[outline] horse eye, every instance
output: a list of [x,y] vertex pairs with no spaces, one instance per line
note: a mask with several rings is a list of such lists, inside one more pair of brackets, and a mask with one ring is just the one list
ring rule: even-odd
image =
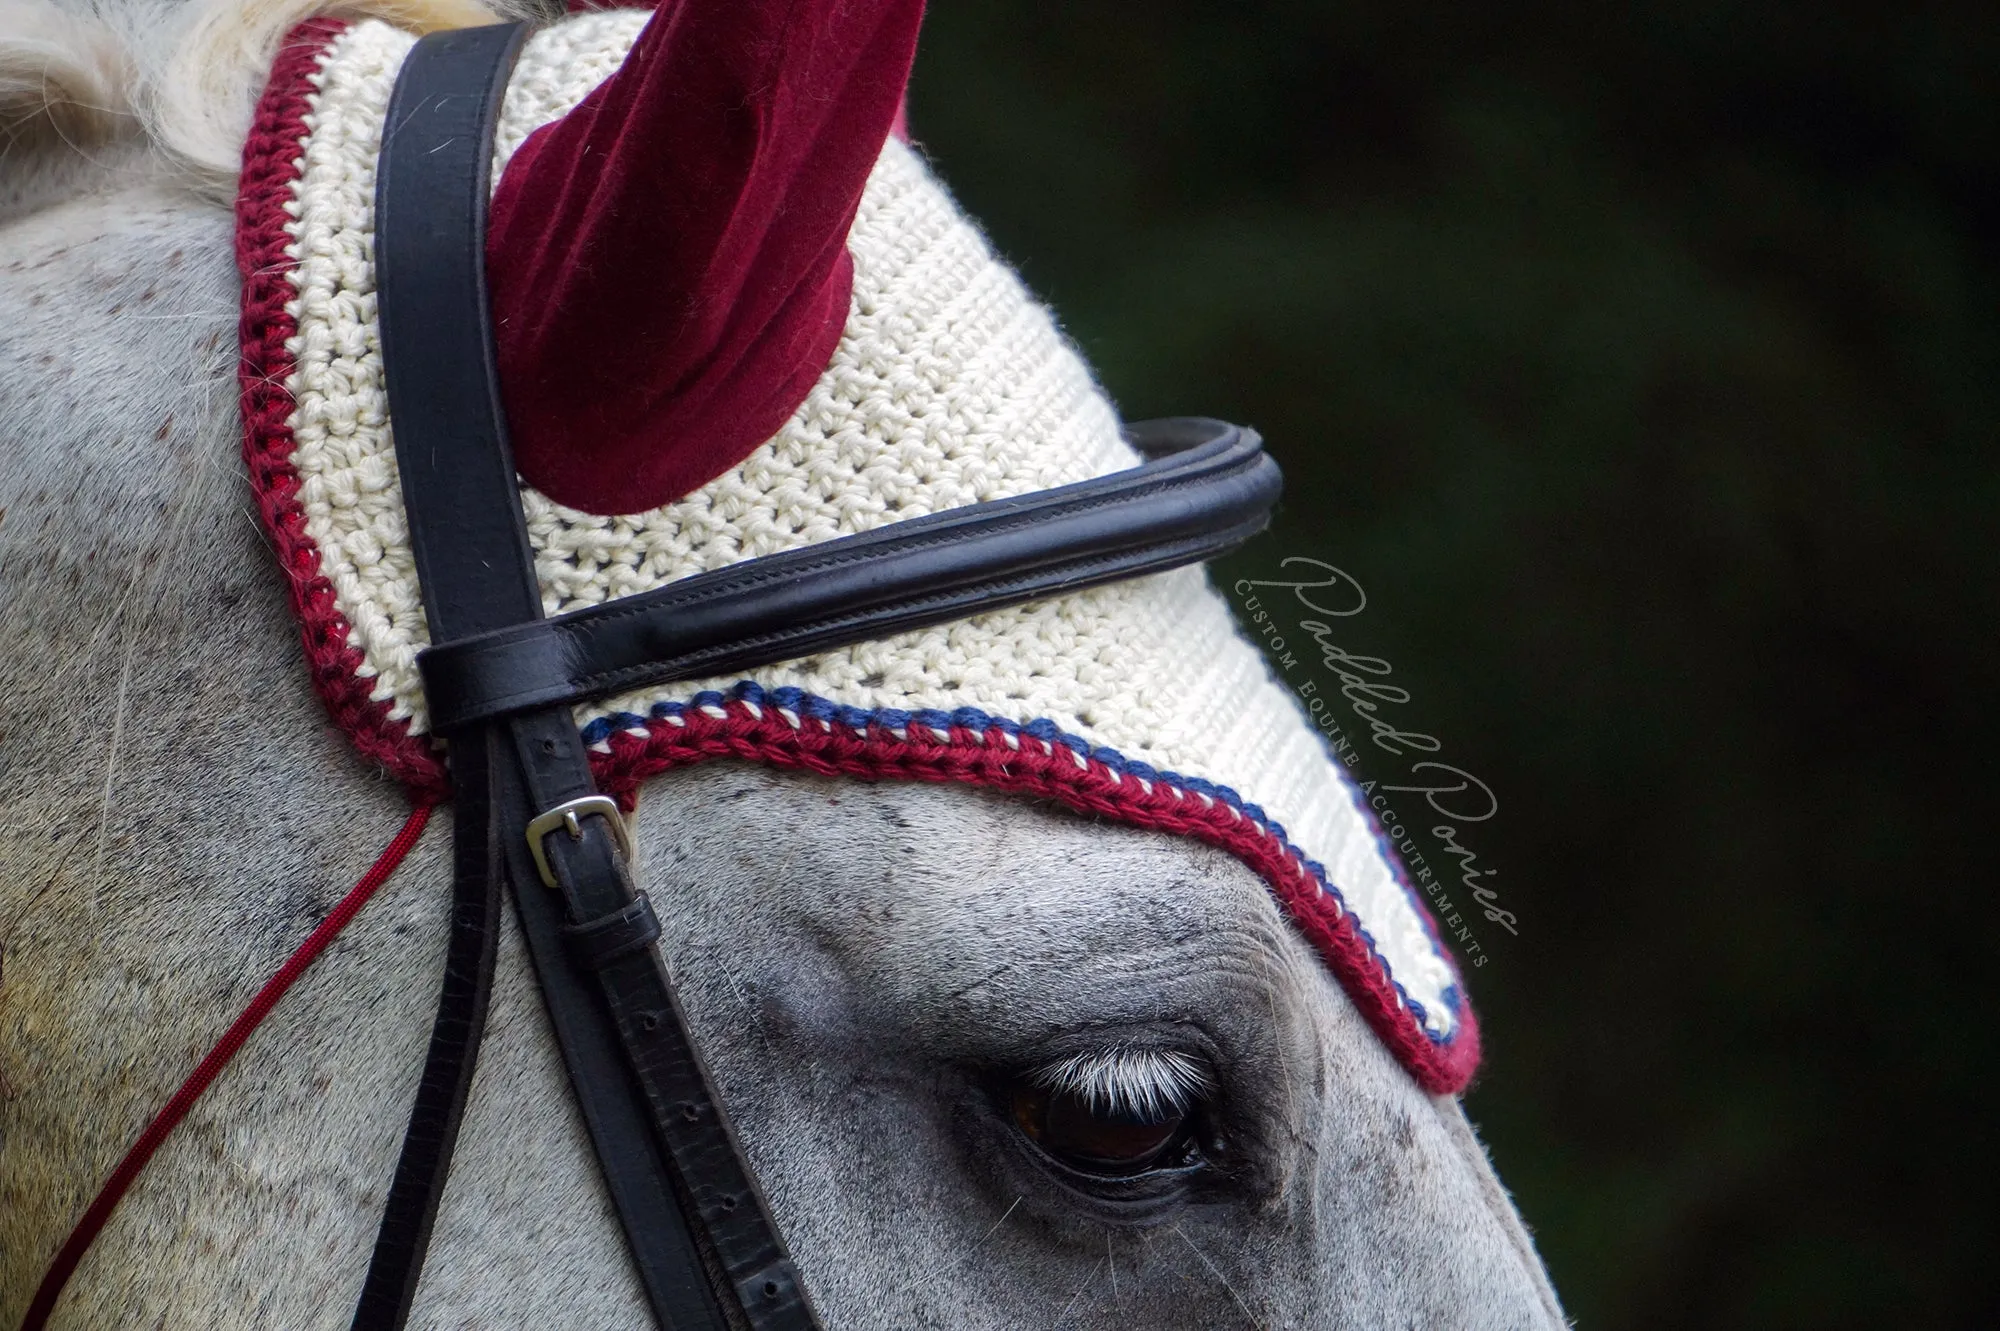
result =
[[1109,1107],[1068,1090],[1042,1087],[1024,1080],[1015,1084],[1012,1093],[1012,1113],[1019,1129],[1048,1155],[1083,1173],[1122,1176],[1180,1163],[1192,1136],[1189,1111],[1165,1105],[1155,1112]]

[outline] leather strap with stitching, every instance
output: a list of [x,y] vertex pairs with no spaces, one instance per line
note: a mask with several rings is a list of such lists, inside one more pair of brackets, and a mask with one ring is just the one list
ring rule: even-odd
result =
[[[411,1308],[472,1081],[489,999],[498,933],[502,826],[492,818],[488,791],[497,754],[483,733],[465,732],[451,754],[456,793],[453,902],[444,977],[425,1065],[353,1322],[356,1331],[402,1327]],[[378,235],[390,241],[381,272],[395,288],[397,308],[460,308],[449,271],[482,249],[489,162],[484,154],[439,154],[429,162],[410,161],[409,150],[426,131],[476,140],[490,126],[525,32],[520,29],[487,28],[443,35],[409,63],[419,78],[399,84],[378,169]],[[385,305],[382,328],[389,388],[410,438],[448,436],[484,453],[491,441],[474,437],[494,427],[500,413],[485,393],[493,376],[482,372],[479,338],[452,337],[415,355],[424,333],[388,316]],[[429,520],[412,524],[412,540],[434,635],[510,624],[522,615],[521,578],[502,566],[481,580],[436,577],[436,560],[450,551]],[[467,475],[454,495],[468,522],[505,524],[519,510],[509,477]],[[404,455],[404,484],[423,494],[442,487],[444,458]],[[405,256],[456,250],[457,263],[434,268]],[[483,532],[480,545],[499,548],[503,541]]]
[[[557,706],[450,731],[460,899],[477,883],[509,882],[573,1086],[656,1321],[677,1331],[718,1331],[745,1323],[759,1331],[804,1331],[817,1325],[695,1056],[656,950],[619,950],[581,966],[564,933],[625,912],[637,899],[600,817],[581,821],[577,841],[560,832],[545,842],[559,888],[547,889],[529,860],[524,828],[537,811],[593,792],[586,756],[568,707]],[[524,30],[513,26],[435,34],[419,42],[404,65],[387,116],[376,203],[379,316],[401,477],[431,635],[439,643],[540,617],[539,599],[499,397],[484,284],[484,232],[493,121]],[[457,911],[432,1046],[354,1324],[358,1331],[401,1328],[408,1314],[476,1060],[497,925],[492,892]],[[733,1227],[698,1229],[703,1198],[729,1197]],[[744,1307],[735,1292],[752,1280],[759,1296]]]
[[550,619],[518,624],[430,648],[419,657],[434,726],[453,727],[556,701],[578,702],[664,682],[737,672],[821,650],[1181,565],[1229,550],[1264,526],[1282,480],[1254,432],[1218,421],[1184,418],[1130,426],[1127,437],[1155,459],[1128,471],[1044,492],[949,511],[750,561]]

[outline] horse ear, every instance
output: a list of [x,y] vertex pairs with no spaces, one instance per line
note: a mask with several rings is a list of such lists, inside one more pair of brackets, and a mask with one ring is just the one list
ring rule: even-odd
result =
[[519,470],[532,485],[563,504],[597,513],[631,513],[676,499],[737,464],[784,423],[823,372],[845,325],[853,271],[845,244],[866,180],[898,115],[914,53],[923,0],[672,0],[655,11],[620,70],[564,118],[535,132],[509,162],[491,205],[487,259],[502,386]]

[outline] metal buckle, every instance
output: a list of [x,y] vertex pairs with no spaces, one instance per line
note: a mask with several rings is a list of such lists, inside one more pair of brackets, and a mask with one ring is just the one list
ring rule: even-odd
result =
[[559,827],[566,829],[572,840],[581,841],[583,834],[579,821],[582,816],[602,816],[608,823],[621,853],[629,862],[636,856],[629,828],[614,800],[602,795],[591,795],[562,803],[537,816],[527,824],[526,838],[536,867],[544,884],[552,889],[559,886],[549,863],[544,846],[545,838]]

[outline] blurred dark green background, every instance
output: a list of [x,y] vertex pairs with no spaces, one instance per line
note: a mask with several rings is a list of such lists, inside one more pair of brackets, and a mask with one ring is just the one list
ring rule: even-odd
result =
[[1286,553],[1324,558],[1355,574],[1373,599],[1342,645],[1387,656],[1414,697],[1405,716],[1497,789],[1502,807],[1475,841],[1521,921],[1520,938],[1481,928],[1492,961],[1473,978],[1489,1056],[1469,1105],[1583,1328],[2000,1327],[2000,1241],[1987,1070],[1996,1018],[1995,874],[1981,845],[1996,819],[1994,433],[2000,418],[2000,6],[1632,4],[940,3],[931,11],[912,100],[914,129],[967,206],[1061,314],[1129,416],[1201,411],[1257,424],[1290,475],[1280,528],[1230,570],[1269,577]]

